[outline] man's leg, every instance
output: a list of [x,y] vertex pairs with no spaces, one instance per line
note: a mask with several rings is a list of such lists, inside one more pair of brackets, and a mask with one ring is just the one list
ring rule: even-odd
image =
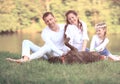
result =
[[37,59],[42,57],[46,54],[51,52],[52,51],[50,46],[46,44],[45,45],[39,48],[39,50],[37,50],[37,51],[33,53],[29,56],[30,60]]
[[6,60],[13,62],[22,63],[20,62],[25,62],[29,61],[30,55],[30,51],[36,52],[36,51],[40,49],[41,48],[30,41],[28,40],[23,40],[22,45],[22,57],[20,59],[6,58]]

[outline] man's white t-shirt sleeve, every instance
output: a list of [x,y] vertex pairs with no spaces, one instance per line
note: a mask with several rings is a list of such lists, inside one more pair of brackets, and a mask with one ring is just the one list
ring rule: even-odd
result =
[[[48,31],[47,30],[47,29],[44,29],[42,32],[41,36],[42,38],[45,42],[45,43],[49,45],[54,52],[60,55],[63,55],[64,52],[56,47],[52,41],[50,39],[50,32]],[[47,33],[49,32],[49,34]],[[50,29],[48,29],[48,30],[49,30]]]

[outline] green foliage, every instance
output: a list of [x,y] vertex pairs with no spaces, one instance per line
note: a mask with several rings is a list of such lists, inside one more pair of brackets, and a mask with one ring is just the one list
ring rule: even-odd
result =
[[87,64],[75,64],[71,65],[61,64],[51,64],[46,61],[41,59],[37,60],[36,60],[22,64],[13,63],[9,62],[6,61],[5,58],[8,57],[18,58],[20,56],[17,54],[12,54],[8,52],[0,52],[0,66],[1,64],[0,71],[0,84],[120,84],[120,79],[119,81],[120,75],[120,66],[119,68],[120,63],[118,62],[107,61],[103,61]]
[[18,27],[18,23],[16,23],[17,21],[15,17],[14,19],[14,16],[10,14],[0,14],[0,31],[8,31],[6,30],[10,31],[11,30],[16,31],[17,27]]
[[[120,26],[120,12],[118,12],[120,9],[120,1],[118,0],[86,0],[88,1],[84,0],[0,0],[0,17],[4,16],[0,22],[1,24],[0,31],[4,30],[8,30],[12,29],[12,30],[24,28],[30,27],[30,25],[32,25],[34,23],[40,24],[40,28],[44,28],[45,24],[43,22],[41,18],[43,13],[46,11],[52,11],[56,17],[57,21],[61,23],[64,23],[65,21],[65,16],[66,11],[72,9],[78,12],[79,18],[87,23],[89,32],[93,32],[91,31],[94,30],[94,25],[99,22],[104,21],[106,22],[109,27],[109,30],[112,32],[114,32],[114,28],[116,28],[116,30],[120,30],[118,29]],[[4,18],[5,19],[7,20],[11,18],[10,17],[12,18],[10,24],[8,21],[2,22]],[[14,23],[14,27],[4,26],[7,25],[12,24],[13,21]],[[120,32],[116,31],[119,33],[120,33]],[[117,29],[116,27],[117,25]]]
[[[120,1],[115,2],[111,0],[103,0],[105,1],[99,0],[86,0],[88,1],[82,0],[62,0],[58,1],[54,0],[51,0],[50,5],[50,10],[55,13],[56,16],[59,22],[65,22],[65,17],[64,15],[66,11],[72,9],[77,11],[80,19],[86,22],[87,23],[89,32],[92,32],[93,34],[94,30],[94,25],[99,22],[104,21],[108,24],[108,27],[112,34],[115,30],[114,29],[115,27],[117,31],[118,30],[120,29],[116,28],[116,24],[119,28],[120,26],[120,22],[119,18],[120,14],[119,16],[120,13],[116,11],[120,10],[120,7],[118,3]],[[119,33],[120,33],[120,32],[116,32]]]
[[0,14],[7,14],[11,13],[12,9],[16,8],[15,7],[14,2],[13,0],[0,0]]
[[[13,30],[23,28],[28,27],[34,22],[39,23],[40,25],[41,16],[43,11],[45,10],[44,7],[42,7],[41,1],[37,0],[33,1],[29,0],[10,0],[6,1],[8,0],[2,0],[4,1],[1,0],[0,3],[0,17],[2,17],[2,20],[0,20],[1,25],[0,30],[0,31]],[[8,26],[9,25],[11,26]]]
[[[43,10],[41,6],[39,6],[40,5],[41,5],[39,1],[24,0],[17,0],[15,1],[16,9],[13,11],[16,16],[17,18],[18,16],[18,21],[21,27],[22,25],[23,29],[24,27],[28,27],[31,23],[32,25],[32,22],[40,23],[39,22],[41,14],[41,10],[42,10]],[[41,7],[41,9],[39,8]]]

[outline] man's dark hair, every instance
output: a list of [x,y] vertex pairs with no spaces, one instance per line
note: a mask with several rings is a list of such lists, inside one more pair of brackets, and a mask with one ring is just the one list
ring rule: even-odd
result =
[[46,16],[47,17],[48,15],[52,15],[54,17],[53,13],[51,12],[45,12],[43,15],[42,19],[44,20]]

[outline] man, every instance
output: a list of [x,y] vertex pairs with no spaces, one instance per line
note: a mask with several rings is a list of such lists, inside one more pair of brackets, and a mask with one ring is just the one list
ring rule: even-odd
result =
[[[67,48],[64,44],[64,26],[66,26],[62,24],[58,24],[57,25],[56,20],[54,16],[51,12],[47,12],[43,14],[43,19],[45,23],[47,26],[42,32],[41,37],[42,35],[42,39],[46,42],[45,43],[42,47],[40,47],[36,45],[30,41],[28,40],[24,40],[22,46],[22,58],[19,59],[5,58],[9,61],[20,63],[30,61],[34,59],[36,59],[42,57],[48,53],[48,54],[51,53],[55,56],[62,56],[66,51],[67,53]],[[30,50],[34,51],[32,52],[34,53],[30,54]]]

